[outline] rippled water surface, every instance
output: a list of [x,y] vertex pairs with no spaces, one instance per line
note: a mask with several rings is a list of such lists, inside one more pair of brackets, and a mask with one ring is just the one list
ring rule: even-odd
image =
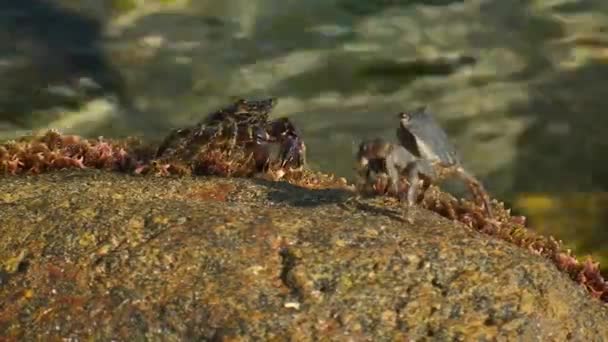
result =
[[[465,164],[486,183],[490,191],[531,217],[532,227],[559,236],[580,252],[608,255],[602,247],[608,240],[608,195],[608,163],[602,157],[608,154],[608,115],[608,2],[601,0],[576,1],[422,0],[306,0],[144,1],[71,2],[25,1],[1,3],[0,9],[0,79],[0,130],[5,138],[33,128],[53,127],[88,135],[144,134],[151,138],[163,136],[172,127],[192,123],[236,96],[248,97],[279,96],[279,103],[274,116],[289,116],[300,127],[307,142],[311,166],[351,177],[353,148],[363,139],[377,136],[395,140],[396,113],[425,103],[433,111],[461,152]],[[76,81],[86,76],[102,87],[98,89]],[[109,103],[108,95],[114,95],[121,105]]]

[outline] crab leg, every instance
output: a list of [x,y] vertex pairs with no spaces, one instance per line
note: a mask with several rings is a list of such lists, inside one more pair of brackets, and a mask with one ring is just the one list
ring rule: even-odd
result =
[[303,141],[299,137],[289,134],[283,139],[281,144],[280,157],[280,164],[283,169],[288,163],[293,163],[299,168],[303,167],[306,163],[305,153],[306,147]]
[[459,177],[465,181],[470,190],[477,202],[482,204],[487,213],[489,217],[493,217],[493,214],[489,198],[487,192],[480,181],[479,181],[462,167],[456,167],[455,172]]
[[407,201],[410,206],[416,203],[418,196],[420,192],[424,193],[428,187],[421,188],[421,184],[423,183],[423,179],[434,179],[436,176],[435,172],[432,166],[428,161],[422,159],[418,159],[409,164],[407,168],[407,179],[409,185],[407,195]]

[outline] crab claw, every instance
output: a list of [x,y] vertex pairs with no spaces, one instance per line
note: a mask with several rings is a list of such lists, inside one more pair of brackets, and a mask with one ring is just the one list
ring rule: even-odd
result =
[[289,164],[297,168],[303,167],[306,163],[306,159],[305,157],[306,151],[306,147],[302,139],[295,135],[287,134],[283,139],[281,143],[280,152],[280,166],[283,168]]
[[270,146],[267,142],[257,143],[251,144],[249,148],[252,153],[253,158],[255,163],[256,170],[260,172],[265,172],[268,170],[270,163],[270,158],[271,154],[270,150]]
[[368,152],[370,144],[366,141],[365,141],[361,143],[360,144],[356,155],[357,167],[359,169],[363,169],[367,167],[369,163]]
[[265,143],[271,140],[271,137],[263,127],[258,127],[253,131],[254,135],[253,137],[256,144],[260,144]]

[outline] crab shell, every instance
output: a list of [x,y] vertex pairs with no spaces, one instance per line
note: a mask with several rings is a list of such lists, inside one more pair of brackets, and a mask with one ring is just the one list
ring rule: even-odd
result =
[[412,111],[399,113],[400,126],[397,130],[397,135],[402,145],[417,157],[425,159],[431,162],[436,162],[447,165],[455,165],[460,164],[460,159],[456,150],[449,140],[445,132],[430,113],[426,112],[426,107],[421,107]]

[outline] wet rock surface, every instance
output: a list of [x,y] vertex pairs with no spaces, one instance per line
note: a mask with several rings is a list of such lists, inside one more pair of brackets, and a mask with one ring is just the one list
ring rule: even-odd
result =
[[365,199],[354,205],[346,190],[309,190],[282,182],[208,177],[178,178],[135,177],[96,171],[67,171],[29,177],[0,177],[0,336],[9,340],[85,337],[125,340],[144,338],[223,340],[231,338],[315,340],[319,339],[390,340],[492,340],[499,337],[529,340],[607,340],[608,309],[544,259],[512,245],[487,237],[423,209],[411,209],[412,224],[404,219],[404,209],[386,199]]

